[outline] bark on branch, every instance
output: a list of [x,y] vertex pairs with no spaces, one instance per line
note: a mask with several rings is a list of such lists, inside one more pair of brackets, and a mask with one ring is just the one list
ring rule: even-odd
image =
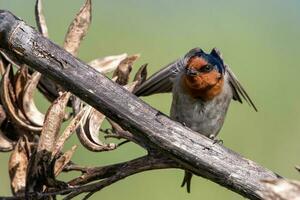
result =
[[0,45],[1,51],[5,52],[10,57],[27,64],[62,86],[66,90],[71,92],[122,126],[122,128],[131,132],[150,147],[161,152],[169,158],[173,159],[185,168],[198,175],[211,180],[231,190],[251,199],[262,199],[257,193],[257,191],[263,192],[266,188],[261,181],[263,179],[277,179],[278,175],[267,169],[243,157],[229,149],[219,144],[215,144],[209,139],[194,132],[178,123],[171,120],[167,117],[95,70],[40,34],[34,29],[7,11],[0,11]]

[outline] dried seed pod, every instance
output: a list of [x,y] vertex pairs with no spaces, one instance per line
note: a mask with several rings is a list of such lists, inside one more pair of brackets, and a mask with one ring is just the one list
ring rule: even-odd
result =
[[113,71],[119,66],[120,62],[126,58],[127,56],[127,54],[125,53],[123,54],[118,55],[103,57],[105,58],[100,58],[93,60],[88,63],[90,66],[94,68],[101,73],[105,74]]
[[85,126],[84,124],[84,130],[88,138],[94,143],[99,145],[101,142],[99,139],[99,130],[105,118],[105,115],[104,115],[98,111],[93,108],[91,108],[91,112],[90,110],[88,117],[87,115]]
[[269,200],[299,200],[300,192],[300,182],[298,181],[289,180],[283,179],[278,179],[274,180],[262,180],[266,187],[266,190],[258,192],[258,193],[262,199]]
[[0,128],[5,120],[6,120],[7,116],[5,111],[2,105],[0,105]]
[[86,0],[84,5],[83,6],[77,14],[75,18],[70,25],[64,41],[64,49],[69,52],[73,55],[76,56],[80,45],[80,43],[84,37],[87,33],[92,18],[91,14],[92,8],[91,4],[91,0]]
[[[84,128],[86,123],[87,123],[88,116],[89,116],[93,108],[89,106],[85,106],[83,109],[84,111],[84,115],[79,127],[78,127],[76,131],[78,138],[83,146],[89,150],[95,152],[107,151],[112,150],[116,148],[116,144],[111,143],[107,144],[102,143],[98,138],[98,141],[91,141],[91,133],[89,132],[87,133]],[[96,134],[98,137],[99,132],[98,132],[92,137],[96,137]],[[88,129],[87,131],[89,131]]]
[[0,130],[0,152],[8,152],[12,150],[13,150],[14,146],[14,142],[8,138],[7,138],[5,134]]
[[129,76],[132,69],[133,62],[137,60],[140,56],[141,55],[137,54],[128,57],[121,61],[121,62],[118,67],[115,71],[113,75],[113,77],[117,76],[118,78],[116,82],[121,85],[125,85],[127,84],[129,80]]
[[149,64],[145,64],[141,66],[135,75],[134,80],[135,81],[137,81],[137,83],[136,87],[139,87],[147,78],[147,65]]
[[22,105],[22,109],[25,115],[29,121],[38,126],[43,126],[45,115],[38,110],[34,101],[34,93],[36,89],[38,84],[41,77],[41,74],[38,72],[34,72],[32,75],[30,80],[28,80],[26,84],[23,92],[23,96],[22,101],[23,99]]
[[26,83],[28,80],[29,75],[28,73],[28,69],[26,65],[22,65],[16,73],[14,80],[14,90],[16,98],[17,103],[19,107],[22,107],[23,101],[23,93]]
[[[82,144],[84,146],[89,150],[97,152],[100,151],[107,151],[115,149],[117,145],[112,143],[108,144],[103,143],[99,138],[99,131],[103,121],[104,121],[105,117],[103,114],[91,107],[92,106],[86,105],[83,109],[85,113],[78,129],[77,128],[77,133],[78,137]],[[138,82],[139,81],[136,81],[131,83],[124,86],[124,88],[131,92],[134,90]],[[116,77],[113,79],[116,80]]]
[[11,187],[13,194],[17,196],[20,195],[24,194],[26,184],[26,180],[29,155],[28,148],[27,140],[23,138],[20,138],[18,142],[10,156],[9,163],[9,172],[11,183]]
[[132,82],[124,86],[124,88],[130,92],[133,92],[136,87],[137,87],[138,81],[133,81],[135,82]]
[[65,114],[65,109],[68,102],[71,94],[68,92],[64,92],[58,99],[54,101],[47,111],[44,124],[39,141],[38,145],[37,152],[42,151],[52,152],[55,143]]
[[13,102],[10,95],[10,91],[12,90],[12,87],[10,82],[9,75],[11,69],[11,65],[10,63],[1,81],[1,100],[6,111],[12,121],[16,124],[22,127],[27,130],[38,132],[42,130],[42,127],[30,125],[20,111]]
[[69,92],[65,92],[52,103],[47,112],[45,118],[45,122],[38,143],[37,149],[35,155],[30,158],[29,164],[29,168],[27,172],[28,178],[26,182],[26,192],[40,192],[45,188],[42,186],[60,187],[60,185],[65,186],[64,183],[56,180],[54,174],[54,166],[55,162],[52,158],[52,153],[57,137],[59,131],[64,117],[65,111],[66,106],[69,100],[70,94]]
[[57,140],[55,144],[54,149],[52,152],[52,158],[56,156],[62,149],[64,144],[66,141],[78,127],[81,122],[82,118],[83,120],[84,110],[81,110],[72,120],[68,125],[67,127],[61,135]]
[[67,151],[62,155],[55,161],[54,171],[54,175],[57,176],[61,173],[64,168],[70,161],[77,147],[75,144],[71,149]]
[[35,9],[35,16],[37,27],[39,31],[44,37],[48,37],[48,29],[46,23],[46,21],[44,15],[42,11],[42,0],[36,0]]
[[5,59],[1,53],[0,54],[0,72],[1,76],[3,76],[6,70],[6,68],[7,64]]

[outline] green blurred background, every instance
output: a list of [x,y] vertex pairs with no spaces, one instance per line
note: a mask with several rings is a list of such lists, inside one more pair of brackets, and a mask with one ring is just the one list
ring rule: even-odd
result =
[[[278,173],[291,179],[300,179],[299,173],[294,170],[294,166],[300,163],[299,153],[300,127],[300,108],[299,103],[300,93],[299,78],[300,68],[298,60],[300,53],[299,49],[300,23],[300,0],[290,0],[284,1],[276,0],[260,1],[232,0],[222,1],[218,0],[208,1],[193,0],[189,1],[145,0],[117,0],[113,1],[93,0],[93,22],[88,34],[82,44],[79,55],[82,60],[89,61],[95,58],[126,52],[130,54],[141,53],[142,57],[135,65],[135,69],[143,63],[149,63],[149,73],[151,74],[167,63],[183,55],[190,49],[197,46],[207,51],[215,47],[220,48],[226,61],[237,75],[257,104],[259,112],[255,113],[247,104],[232,103],[227,119],[220,135],[226,146]],[[242,197],[205,179],[194,177],[192,184],[192,194],[187,194],[185,190],[179,187],[184,173],[179,170],[161,170],[143,173],[132,176],[109,187],[94,195],[91,199],[124,199],[162,200],[169,199],[176,200],[189,199],[243,199]],[[51,39],[58,44],[62,44],[66,30],[72,19],[83,3],[83,0],[52,0],[44,2],[44,10]],[[102,153],[93,153],[79,147],[74,157],[74,161],[86,165],[102,165],[130,159],[145,154],[143,150],[132,144],[127,144],[114,152]],[[34,26],[34,0],[0,0],[0,9],[7,9]],[[10,190],[7,167],[8,154],[0,154],[0,195],[10,195]],[[152,106],[168,114],[171,100],[171,95],[157,95],[143,99]],[[49,104],[38,95],[41,110],[45,111]],[[74,136],[68,143],[67,148],[78,141]],[[60,179],[67,179],[78,174],[64,175]]]

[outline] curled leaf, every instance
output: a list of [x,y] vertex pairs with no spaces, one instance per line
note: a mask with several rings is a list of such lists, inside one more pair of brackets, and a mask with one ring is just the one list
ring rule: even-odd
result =
[[127,84],[129,80],[129,76],[132,69],[133,62],[137,60],[137,59],[141,56],[137,54],[128,57],[121,61],[121,62],[118,67],[115,71],[113,75],[113,77],[117,76],[118,78],[116,82],[121,85],[125,85]]
[[24,93],[23,91],[23,96],[22,100],[23,100],[22,104],[22,108],[25,115],[29,121],[38,126],[43,126],[45,115],[38,110],[34,101],[34,93],[41,77],[41,73],[37,72],[34,72],[31,77],[31,78],[27,83],[25,86]]
[[86,0],[85,3],[78,13],[73,21],[70,25],[67,33],[65,37],[64,48],[64,49],[72,54],[72,55],[76,56],[80,45],[81,40],[83,39],[87,32],[90,24],[91,22],[91,10],[92,12],[91,0]]
[[10,91],[12,90],[12,86],[10,82],[9,75],[11,68],[11,64],[9,64],[5,73],[1,81],[1,100],[6,111],[12,121],[16,124],[22,127],[27,130],[38,132],[42,130],[42,127],[37,126],[33,126],[28,123],[24,116],[22,116],[20,111],[13,102],[10,95]]
[[19,195],[24,194],[26,183],[26,176],[28,164],[29,154],[27,146],[27,142],[24,138],[20,138],[18,142],[10,156],[9,163],[9,172],[11,183],[11,187],[13,194],[17,196]]
[[91,61],[87,64],[94,68],[101,73],[105,74],[113,71],[119,66],[120,62],[126,58],[127,56],[127,54],[126,53],[118,55],[103,57],[105,58],[99,58]]
[[61,173],[64,168],[70,161],[77,147],[75,144],[71,149],[67,151],[61,156],[56,160],[54,168],[54,175],[57,176]]
[[36,0],[35,9],[35,16],[37,27],[39,31],[44,37],[48,37],[48,29],[46,23],[46,21],[44,15],[42,11],[42,0]]

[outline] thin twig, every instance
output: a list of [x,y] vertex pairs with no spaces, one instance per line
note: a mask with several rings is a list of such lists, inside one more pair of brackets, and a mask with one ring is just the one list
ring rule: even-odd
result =
[[111,165],[104,167],[93,168],[87,169],[85,173],[81,176],[69,182],[69,184],[73,186],[77,185],[81,185],[97,180],[104,179],[98,182],[78,187],[76,191],[71,192],[65,199],[70,199],[82,193],[91,192],[95,192],[100,190],[107,186],[108,186],[131,175],[142,172],[150,170],[158,169],[175,168],[183,168],[179,164],[171,159],[166,158],[162,157],[155,157],[148,155],[127,162]]

